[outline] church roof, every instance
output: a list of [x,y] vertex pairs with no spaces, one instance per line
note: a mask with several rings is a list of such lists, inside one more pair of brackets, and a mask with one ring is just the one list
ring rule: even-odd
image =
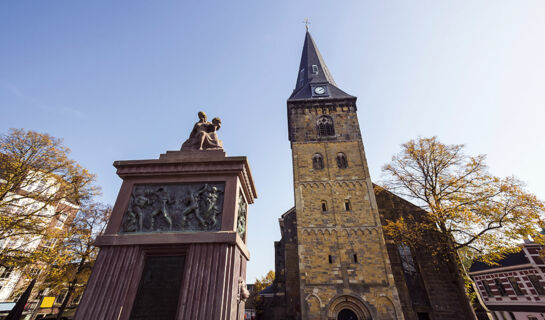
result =
[[[299,70],[296,85],[294,90],[288,101],[294,100],[344,98],[356,98],[338,88],[323,59],[311,35],[307,30],[305,37]],[[316,86],[322,86],[326,88],[324,94],[317,94],[313,91]]]

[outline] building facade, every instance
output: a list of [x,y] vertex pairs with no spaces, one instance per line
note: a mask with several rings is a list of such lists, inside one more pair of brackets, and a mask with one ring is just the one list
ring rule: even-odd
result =
[[499,261],[497,265],[491,266],[481,262],[474,263],[468,272],[478,288],[478,292],[487,308],[492,312],[496,320],[545,320],[545,263],[540,254],[544,246],[533,243],[525,243],[520,252],[514,253]]
[[[59,191],[56,183],[45,178],[27,184],[17,192],[6,195],[5,202],[11,204],[2,209],[10,211],[3,214],[15,216],[19,215],[23,216],[33,215],[33,223],[41,223],[49,234],[55,234],[66,230],[78,211],[79,206],[64,200],[53,202],[47,200],[53,198],[49,195]],[[28,265],[23,268],[16,268],[9,266],[0,266],[0,302],[16,301],[21,293],[25,290],[31,279],[41,280],[50,268],[47,264],[38,261],[34,264]],[[6,237],[0,241],[0,251],[5,255],[9,255],[11,251],[24,252],[32,252],[39,250],[53,249],[57,241],[54,237],[48,238],[35,234],[20,234]],[[40,300],[43,295],[47,294],[47,289],[40,292],[36,291],[30,298]],[[33,301],[30,303],[36,305],[39,301]],[[41,202],[40,198],[48,198]],[[6,183],[1,178],[0,183]]]
[[[282,239],[275,243],[276,265],[276,278],[265,302],[265,319],[458,319],[471,319],[472,312],[464,307],[465,300],[458,292],[456,282],[444,266],[438,266],[439,271],[428,277],[421,276],[421,267],[427,271],[434,270],[437,263],[422,252],[413,252],[411,248],[395,246],[383,233],[381,218],[417,211],[417,207],[407,203],[389,193],[377,193],[370,177],[357,115],[356,97],[348,94],[337,86],[311,36],[307,30],[295,89],[287,101],[289,137],[291,143],[293,164],[295,206],[282,215],[280,222]],[[413,257],[412,262],[411,277],[407,277],[407,263],[402,263],[402,258]],[[438,297],[437,293],[445,294],[445,299]]]

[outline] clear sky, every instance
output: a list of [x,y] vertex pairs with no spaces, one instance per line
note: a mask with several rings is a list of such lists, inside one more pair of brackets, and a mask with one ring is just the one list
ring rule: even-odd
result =
[[113,160],[157,158],[164,150],[177,150],[189,134],[199,110],[205,110],[210,117],[221,117],[223,125],[219,133],[228,155],[245,155],[249,158],[259,197],[249,212],[248,243],[252,258],[248,265],[248,282],[274,268],[274,241],[280,239],[278,217],[293,205],[291,153],[287,135],[286,101],[295,84],[304,36],[303,18],[311,19],[310,31],[340,89],[358,97],[358,113],[372,179],[380,181],[380,169],[400,148],[401,143],[416,137],[437,135],[444,143],[465,143],[469,154],[487,154],[491,172],[500,176],[514,175],[527,183],[528,190],[545,200],[545,141],[543,131],[545,100],[545,5],[544,0],[388,1],[166,1],[29,1],[0,1],[0,133],[12,127],[36,130],[63,138],[72,151],[72,157],[97,175],[104,202],[113,204],[121,183],[112,166]]

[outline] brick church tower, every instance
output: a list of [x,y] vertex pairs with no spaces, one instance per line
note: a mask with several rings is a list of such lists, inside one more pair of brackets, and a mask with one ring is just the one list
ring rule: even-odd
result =
[[294,318],[311,319],[404,319],[382,230],[377,204],[370,177],[356,112],[356,98],[338,88],[309,32],[307,30],[295,89],[287,101],[289,135],[292,150],[296,222],[293,229],[296,235],[292,248],[298,251],[298,277],[286,275],[286,287],[298,282],[298,292],[286,288],[287,293],[298,298],[300,313]]

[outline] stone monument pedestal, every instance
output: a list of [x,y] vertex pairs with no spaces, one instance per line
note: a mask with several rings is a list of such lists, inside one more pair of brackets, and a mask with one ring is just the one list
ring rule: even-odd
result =
[[115,161],[114,165],[123,182],[105,233],[97,239],[96,245],[100,247],[100,252],[75,317],[77,320],[206,319],[243,319],[244,313],[246,263],[250,258],[246,245],[246,217],[248,204],[253,203],[256,193],[246,157],[226,157],[224,152],[219,150],[199,151],[170,151],[153,160]]

